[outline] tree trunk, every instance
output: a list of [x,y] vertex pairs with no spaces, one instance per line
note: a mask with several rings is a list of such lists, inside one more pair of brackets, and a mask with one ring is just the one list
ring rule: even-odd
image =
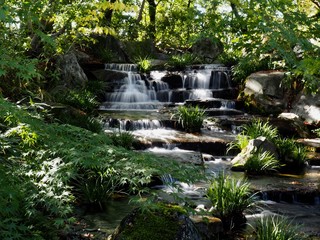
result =
[[141,22],[142,18],[143,10],[144,10],[145,0],[143,0],[140,8],[136,23],[139,24]]
[[149,6],[149,15],[150,19],[149,30],[149,35],[150,39],[154,40],[155,39],[156,27],[156,8],[157,6],[154,0],[148,0]]
[[[111,21],[113,12],[113,9],[107,9],[104,15],[104,19],[106,26],[110,26],[111,25]],[[115,3],[116,0],[109,0],[110,3]]]

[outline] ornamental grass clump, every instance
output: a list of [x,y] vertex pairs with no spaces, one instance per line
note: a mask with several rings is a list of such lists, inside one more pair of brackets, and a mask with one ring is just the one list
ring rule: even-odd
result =
[[285,138],[283,139],[277,139],[276,143],[279,153],[279,159],[284,166],[285,168],[289,168],[295,170],[303,170],[306,165],[306,161],[307,153],[306,147],[298,143],[295,140],[291,139]]
[[207,197],[211,202],[214,208],[213,214],[221,219],[225,228],[228,229],[235,228],[240,226],[246,221],[243,212],[250,207],[255,203],[255,195],[251,193],[250,188],[250,184],[245,180],[241,179],[237,180],[227,175],[223,172],[220,172],[212,181],[207,191]]
[[202,109],[197,106],[196,107],[188,106],[179,106],[178,111],[177,113],[172,116],[178,115],[178,122],[186,132],[200,132],[205,116],[205,110]]
[[252,154],[251,154],[244,165],[244,169],[247,174],[255,175],[268,173],[275,172],[280,168],[280,163],[270,152],[266,151],[263,152],[258,150]]
[[258,137],[263,136],[267,138],[268,140],[272,141],[278,138],[278,132],[277,128],[272,126],[269,122],[262,122],[261,119],[253,119],[253,121],[251,123],[247,124],[243,127],[243,134],[247,135],[250,139],[254,139]]
[[255,240],[301,240],[306,238],[299,232],[299,226],[291,223],[286,217],[275,215],[267,217],[261,217],[259,220],[255,229],[256,236]]

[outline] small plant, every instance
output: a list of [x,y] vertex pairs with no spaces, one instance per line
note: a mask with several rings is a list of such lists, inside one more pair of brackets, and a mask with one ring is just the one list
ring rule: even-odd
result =
[[276,139],[278,136],[278,132],[277,128],[270,125],[269,122],[264,122],[264,123],[259,119],[253,119],[253,121],[251,123],[247,124],[243,127],[243,134],[247,135],[250,139],[254,139],[260,136],[264,136],[265,137],[269,140],[271,141]]
[[147,58],[142,58],[140,57],[137,62],[138,66],[138,68],[141,72],[146,73],[150,71],[151,67],[151,61],[146,57]]
[[79,173],[75,179],[73,184],[74,188],[74,192],[77,199],[82,204],[88,205],[92,207],[95,207],[101,210],[105,208],[105,204],[110,198],[120,184],[115,172],[114,169],[107,167],[102,167],[94,166],[90,168],[84,168],[80,169]]
[[134,136],[131,132],[127,131],[120,131],[119,129],[119,132],[115,132],[110,135],[110,137],[112,141],[113,145],[123,147],[127,149],[131,149],[135,140],[134,137]]
[[286,165],[286,167],[291,168],[298,170],[302,170],[302,169],[305,165],[306,160],[307,152],[306,148],[298,143],[296,143],[293,139],[289,139],[286,138],[282,139],[278,139],[276,142],[279,153],[279,158],[282,163]]
[[255,201],[254,195],[250,191],[249,187],[250,187],[249,183],[245,180],[237,180],[227,176],[224,172],[220,172],[212,181],[207,191],[207,197],[211,202],[214,208],[213,214],[220,218],[223,222],[224,226],[229,229],[233,227],[237,227],[245,222],[243,211],[253,205]]
[[320,137],[320,128],[313,130],[314,133],[319,137]]
[[236,140],[229,143],[228,142],[228,147],[227,152],[232,151],[230,150],[237,149],[242,150],[248,146],[249,141],[249,137],[245,135],[242,133],[241,133],[236,136]]
[[256,233],[256,240],[299,240],[306,239],[301,235],[303,234],[299,234],[299,226],[293,224],[286,218],[282,216],[274,215],[273,216],[267,217],[261,217],[257,224],[255,231]]
[[172,116],[173,117],[178,114],[178,122],[186,132],[200,132],[205,116],[205,111],[197,106],[195,107],[179,106],[178,111],[177,113]]
[[278,171],[276,170],[280,168],[280,164],[279,162],[270,152],[266,151],[262,152],[260,151],[256,151],[249,157],[244,165],[244,168],[247,174],[261,174],[273,172]]

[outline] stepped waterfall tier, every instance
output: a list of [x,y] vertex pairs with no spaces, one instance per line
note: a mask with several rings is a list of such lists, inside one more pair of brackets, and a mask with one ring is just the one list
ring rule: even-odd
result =
[[[110,91],[105,93],[105,100],[100,109],[103,110],[155,110],[167,104],[181,104],[188,100],[219,98],[223,98],[232,99],[234,90],[231,85],[230,74],[230,69],[219,64],[202,65],[190,67],[183,71],[176,72],[162,71],[151,71],[149,75],[142,75],[137,72],[137,65],[133,64],[105,64],[105,71],[122,73],[110,81]],[[232,104],[227,105],[232,107]]]

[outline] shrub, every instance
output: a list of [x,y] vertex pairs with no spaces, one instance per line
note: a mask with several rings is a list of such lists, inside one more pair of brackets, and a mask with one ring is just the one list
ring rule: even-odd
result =
[[258,151],[255,152],[249,157],[244,165],[244,168],[247,174],[260,174],[273,172],[280,168],[280,164],[279,162],[270,152],[266,151],[262,152],[258,150]]
[[255,227],[256,236],[255,240],[301,240],[305,238],[300,234],[299,233],[299,228],[298,226],[293,224],[286,218],[282,216],[274,215],[273,216],[267,217],[261,217],[257,224],[256,229]]
[[223,222],[224,226],[229,229],[233,227],[233,226],[237,227],[246,221],[242,212],[253,205],[255,200],[254,195],[251,194],[249,187],[250,187],[249,183],[245,180],[237,180],[227,176],[224,172],[220,172],[212,181],[207,191],[207,197],[211,202],[214,208],[213,214],[220,218]]
[[185,131],[190,132],[200,132],[205,116],[205,111],[197,106],[195,107],[179,106],[178,109],[177,113],[172,116],[178,115],[178,123],[182,126]]

